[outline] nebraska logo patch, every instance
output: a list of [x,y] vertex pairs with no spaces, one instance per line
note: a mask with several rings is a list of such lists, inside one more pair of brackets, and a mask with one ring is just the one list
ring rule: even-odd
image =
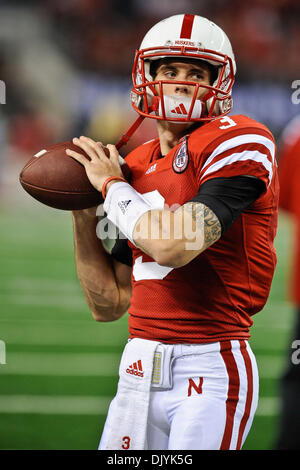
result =
[[183,140],[181,145],[174,154],[172,166],[173,166],[173,170],[177,173],[181,173],[185,171],[187,167],[189,162],[189,158],[187,144],[187,138],[186,136]]

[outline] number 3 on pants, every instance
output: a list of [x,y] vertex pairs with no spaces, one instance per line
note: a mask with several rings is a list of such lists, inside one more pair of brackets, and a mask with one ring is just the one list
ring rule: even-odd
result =
[[124,436],[122,439],[122,441],[125,443],[122,445],[122,449],[126,450],[129,449],[130,445],[130,437],[128,436]]

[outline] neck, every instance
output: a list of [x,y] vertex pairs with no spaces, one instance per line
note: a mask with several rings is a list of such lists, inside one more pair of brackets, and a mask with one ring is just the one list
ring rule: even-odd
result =
[[184,124],[186,123],[178,124],[166,121],[158,121],[157,124],[159,139],[160,139],[161,155],[165,155],[170,152],[173,147],[178,144],[179,140],[186,134],[188,129],[192,126],[190,123]]

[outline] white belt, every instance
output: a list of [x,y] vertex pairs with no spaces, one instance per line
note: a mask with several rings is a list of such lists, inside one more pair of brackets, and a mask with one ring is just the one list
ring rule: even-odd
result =
[[212,342],[214,343],[192,344],[165,344],[161,343],[157,346],[155,351],[151,384],[151,390],[155,391],[172,389],[173,385],[172,376],[172,369],[173,363],[176,358],[188,355],[198,355],[219,350],[220,347],[218,342]]

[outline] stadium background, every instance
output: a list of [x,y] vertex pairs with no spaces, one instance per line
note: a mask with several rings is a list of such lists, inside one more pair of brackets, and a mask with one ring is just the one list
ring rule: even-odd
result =
[[[74,270],[71,213],[53,210],[34,201],[23,191],[18,182],[19,172],[29,158],[47,145],[84,134],[107,143],[114,143],[136,117],[129,104],[130,76],[134,53],[146,31],[160,19],[178,13],[193,13],[208,17],[221,26],[231,38],[236,57],[238,69],[232,114],[244,113],[268,125],[277,139],[288,121],[299,112],[299,105],[292,104],[292,81],[299,79],[300,13],[298,0],[252,0],[251,4],[232,0],[108,0],[51,0],[45,1],[0,1],[0,79],[6,83],[6,104],[0,104],[0,339],[6,343],[6,364],[0,364],[0,449],[93,449],[97,447],[109,402],[116,389],[118,362],[127,337],[127,315],[116,323],[102,324],[94,322],[86,305]],[[261,378],[259,408],[244,449],[273,449],[280,411],[279,392],[279,378],[284,366],[293,320],[293,307],[288,298],[291,245],[294,233],[292,223],[285,214],[280,214],[277,240],[278,265],[269,300],[263,312],[254,317],[251,344],[256,354]],[[149,119],[122,153],[144,140],[150,140],[155,130]]]

